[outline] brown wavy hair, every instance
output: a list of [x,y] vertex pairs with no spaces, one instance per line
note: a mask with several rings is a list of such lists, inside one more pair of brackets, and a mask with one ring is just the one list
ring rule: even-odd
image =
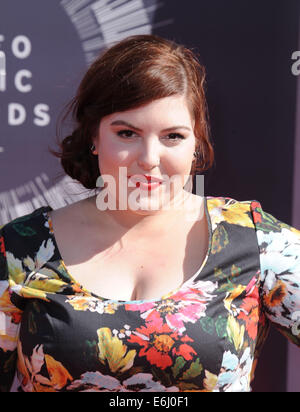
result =
[[64,122],[71,112],[75,126],[72,134],[66,137],[58,143],[59,151],[49,150],[53,155],[60,158],[61,164],[66,174],[78,181],[87,189],[96,189],[96,181],[100,174],[97,156],[93,155],[90,148],[93,143],[92,139],[96,136],[101,120],[104,116],[138,107],[158,99],[176,95],[185,96],[189,111],[195,123],[194,132],[196,139],[196,149],[199,153],[199,157],[193,161],[191,172],[192,176],[208,169],[214,164],[214,152],[210,136],[209,118],[205,93],[205,67],[199,62],[196,52],[172,41],[155,35],[134,35],[124,39],[105,50],[90,67],[84,76],[74,97],[66,106],[66,114],[62,121]]

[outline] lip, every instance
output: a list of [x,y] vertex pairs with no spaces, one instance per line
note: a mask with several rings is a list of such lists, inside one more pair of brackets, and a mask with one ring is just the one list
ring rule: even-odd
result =
[[[141,189],[150,191],[155,189],[159,187],[163,182],[162,180],[155,177],[144,175],[132,175],[134,176],[129,176],[128,178],[131,182],[136,184],[136,187]],[[147,182],[144,181],[147,180]]]
[[163,181],[163,180],[157,177],[148,175],[133,175],[128,177],[131,181],[136,182],[147,184],[162,183]]

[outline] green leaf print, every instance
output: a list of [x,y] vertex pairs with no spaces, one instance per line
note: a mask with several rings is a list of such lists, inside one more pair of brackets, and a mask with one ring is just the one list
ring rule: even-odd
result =
[[237,266],[234,263],[231,268],[231,279],[236,278],[234,277],[239,277],[241,273],[241,268]]
[[192,383],[183,382],[179,384],[180,391],[191,391],[196,390],[196,392],[199,388],[200,387]]
[[216,321],[215,325],[217,334],[220,338],[224,338],[227,337],[227,319],[221,316],[220,315]]
[[85,343],[83,352],[84,360],[85,358],[87,362],[91,361],[92,362],[96,361],[98,359],[97,352],[97,343],[94,339],[93,341],[86,340]]
[[188,370],[183,373],[181,380],[185,380],[192,379],[198,376],[202,373],[203,369],[203,367],[201,363],[199,357],[197,360],[192,363]]
[[16,223],[12,225],[13,228],[19,235],[24,236],[32,236],[37,234],[36,231],[31,228],[31,227],[23,225],[22,223]]
[[223,279],[226,279],[227,277],[227,275],[222,271],[223,270],[217,267],[215,267],[214,270],[214,276],[218,278],[219,281]]
[[280,221],[273,216],[266,212],[265,212],[260,208],[256,208],[255,210],[262,215],[262,222],[257,221],[256,225],[257,229],[267,233],[272,232],[270,231],[277,232],[281,232],[282,229],[285,228],[289,229],[290,227],[286,224]]
[[64,266],[60,261],[60,263],[57,268],[57,269],[59,273],[60,278],[68,282],[71,280],[69,275],[66,271]]
[[213,319],[207,316],[207,317],[199,319],[202,327],[205,332],[209,334],[213,334],[215,330],[215,326],[214,321]]
[[205,332],[211,335],[215,333],[215,331],[220,338],[226,337],[227,335],[227,318],[225,318],[221,316],[219,316],[215,322],[214,322],[213,318],[207,317],[200,319],[200,322],[202,327]]
[[229,240],[227,231],[226,230],[223,225],[219,225],[214,232],[212,243],[212,246],[211,253],[214,254],[218,253],[225,247],[229,244]]
[[27,215],[21,216],[15,219],[15,223],[25,222],[30,220],[32,219],[32,215],[31,214]]
[[[231,268],[231,271],[229,275],[224,272],[219,268],[215,268],[214,271],[214,276],[218,278],[220,287],[218,288],[218,292],[229,292],[235,289],[238,286],[234,283],[234,279],[239,276],[241,272],[241,268],[233,264]],[[226,282],[221,282],[222,280],[226,280]]]
[[175,364],[171,369],[173,373],[174,378],[177,378],[181,371],[184,367],[186,363],[185,359],[181,356],[180,356],[176,358]]

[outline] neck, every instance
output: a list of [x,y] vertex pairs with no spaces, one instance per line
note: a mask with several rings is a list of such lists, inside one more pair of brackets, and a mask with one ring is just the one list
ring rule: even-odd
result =
[[[89,198],[89,203],[91,203],[93,207],[93,218],[94,222],[101,218],[100,224],[103,224],[103,218],[106,224],[113,230],[121,234],[128,232],[141,237],[160,236],[168,232],[176,225],[184,219],[190,220],[194,219],[197,220],[199,216],[199,203],[203,199],[198,196],[197,197],[188,192],[184,191],[183,201],[176,200],[176,208],[172,208],[164,210],[140,210],[134,211],[130,209],[126,210],[112,210],[98,211],[96,203],[96,196]],[[196,200],[200,200],[195,204]]]

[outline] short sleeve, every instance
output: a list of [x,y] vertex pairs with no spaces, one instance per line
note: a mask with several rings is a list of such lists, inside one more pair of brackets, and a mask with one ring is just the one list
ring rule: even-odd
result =
[[253,201],[251,207],[253,218],[255,225],[260,256],[260,294],[263,310],[266,316],[276,327],[282,333],[293,343],[300,346],[300,231],[280,221],[270,214],[262,210],[261,204],[257,201]]
[[20,310],[13,305],[10,299],[9,284],[9,274],[6,256],[5,243],[2,230],[3,226],[0,226],[0,392],[7,392],[9,391],[13,381],[16,369],[17,351],[17,336],[20,322],[21,314]]

